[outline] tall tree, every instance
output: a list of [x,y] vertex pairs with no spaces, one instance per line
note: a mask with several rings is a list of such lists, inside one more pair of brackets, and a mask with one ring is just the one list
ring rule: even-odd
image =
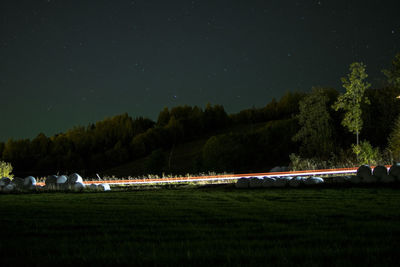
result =
[[334,146],[332,139],[332,122],[331,117],[328,111],[328,106],[329,98],[326,90],[321,88],[313,88],[311,93],[304,97],[299,103],[299,113],[296,117],[301,127],[299,131],[293,136],[293,141],[301,141],[300,154],[305,157],[311,157],[315,156],[325,158],[327,158],[333,150]]
[[341,78],[343,86],[346,90],[346,92],[338,97],[337,101],[331,107],[336,110],[343,109],[345,112],[344,118],[342,121],[342,125],[348,128],[351,133],[356,134],[356,144],[358,148],[359,142],[359,134],[362,128],[363,122],[361,116],[362,115],[361,104],[364,103],[369,104],[370,102],[368,98],[364,94],[366,90],[371,86],[368,82],[364,81],[368,76],[365,71],[366,66],[360,62],[355,62],[350,65],[350,72],[347,77]]

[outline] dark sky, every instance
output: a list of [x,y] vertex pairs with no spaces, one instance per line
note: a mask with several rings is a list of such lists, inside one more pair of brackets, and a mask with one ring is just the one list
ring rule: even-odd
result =
[[349,64],[355,61],[365,62],[372,85],[379,86],[383,77],[379,70],[388,67],[396,52],[400,52],[400,1],[344,0],[316,1],[196,0],[192,1],[162,0],[138,0],[134,1],[116,0],[1,0],[0,5],[0,142],[11,138],[32,138],[40,132],[50,135],[66,130],[76,125],[84,125],[127,111],[132,117],[145,116],[155,120],[161,108],[186,104],[204,107],[206,103],[222,104],[230,114],[245,108],[265,106],[273,97],[279,98],[287,91],[309,91],[313,85],[341,88],[340,77],[347,75]]

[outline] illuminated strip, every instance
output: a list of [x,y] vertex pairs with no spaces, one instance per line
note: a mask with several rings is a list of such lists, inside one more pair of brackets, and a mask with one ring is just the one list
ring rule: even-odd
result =
[[[180,182],[203,181],[214,181],[235,180],[243,177],[244,178],[256,177],[260,178],[265,177],[276,177],[299,176],[329,175],[336,174],[349,174],[356,173],[358,168],[356,167],[354,168],[344,168],[332,169],[310,170],[299,171],[279,172],[258,173],[238,174],[217,175],[211,176],[180,177],[172,178],[141,179],[129,180],[125,179],[117,180],[87,181],[82,182],[85,184],[97,184],[106,183],[112,185],[137,184],[145,184],[168,183]],[[37,183],[37,185],[43,185],[46,183]],[[390,165],[384,166],[389,169]],[[371,169],[375,168],[371,165]]]

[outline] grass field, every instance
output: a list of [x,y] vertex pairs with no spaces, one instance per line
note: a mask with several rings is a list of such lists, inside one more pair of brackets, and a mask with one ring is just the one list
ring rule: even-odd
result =
[[400,237],[400,188],[325,188],[236,190],[230,184],[211,187],[189,188],[181,187],[152,190],[120,191],[97,193],[53,193],[0,195],[1,216],[0,221],[1,236],[0,240],[1,266],[21,264],[46,265],[56,263],[86,265],[126,264],[133,265],[216,265],[322,265],[327,266],[362,265],[398,265]]

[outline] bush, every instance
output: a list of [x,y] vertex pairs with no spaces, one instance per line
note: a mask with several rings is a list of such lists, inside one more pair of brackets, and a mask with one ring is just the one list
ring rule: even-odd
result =
[[373,148],[371,144],[367,141],[361,141],[359,145],[353,145],[352,147],[353,151],[358,157],[359,164],[364,165],[364,164],[369,165],[376,165],[381,162],[382,162],[382,157],[378,148]]
[[3,177],[7,177],[12,179],[13,177],[12,172],[13,168],[11,164],[6,162],[0,161],[0,178]]

